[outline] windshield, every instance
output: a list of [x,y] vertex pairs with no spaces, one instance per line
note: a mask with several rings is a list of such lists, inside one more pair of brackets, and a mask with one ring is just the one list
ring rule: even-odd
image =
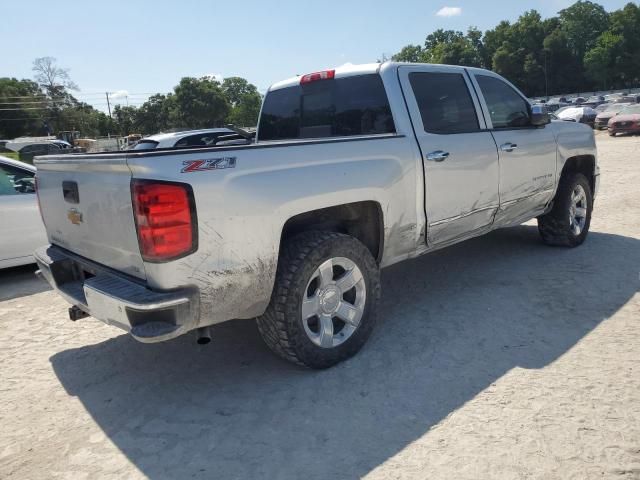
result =
[[157,147],[158,143],[157,141],[149,140],[144,140],[145,139],[138,141],[138,142],[133,148],[133,150],[142,150],[153,149]]
[[640,105],[633,105],[631,106],[627,106],[620,111],[620,115],[635,114],[640,114]]
[[612,104],[614,105],[610,105],[606,110],[606,112],[617,113],[619,112],[628,106],[629,105],[619,104]]

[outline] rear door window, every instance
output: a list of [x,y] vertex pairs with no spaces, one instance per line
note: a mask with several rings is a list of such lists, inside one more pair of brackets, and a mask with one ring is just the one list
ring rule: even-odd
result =
[[279,140],[309,138],[321,138],[395,133],[395,128],[387,96],[380,76],[375,73],[357,76],[312,82],[304,85],[297,85],[272,91],[267,94],[263,107],[259,127],[259,140]]
[[419,108],[424,130],[428,133],[445,134],[472,132],[480,130],[477,114],[468,88],[462,74],[456,73],[424,72],[409,73],[409,80]]

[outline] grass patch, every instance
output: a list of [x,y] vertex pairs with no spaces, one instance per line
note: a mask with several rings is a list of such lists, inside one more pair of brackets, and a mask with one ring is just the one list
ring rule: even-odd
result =
[[0,152],[0,155],[16,160],[19,160],[19,154],[16,152],[8,151],[4,151],[6,152]]

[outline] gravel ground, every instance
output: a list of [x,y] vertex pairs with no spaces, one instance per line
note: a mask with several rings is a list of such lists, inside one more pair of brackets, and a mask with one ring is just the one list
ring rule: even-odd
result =
[[268,353],[251,321],[231,322],[215,328],[213,343],[199,348],[191,335],[159,345],[143,345],[91,318],[72,323],[66,319],[66,303],[31,277],[32,267],[0,272],[0,479],[268,478],[317,479],[357,478],[504,479],[640,479],[640,137],[611,138],[598,133],[602,181],[588,240],[577,250],[542,246],[533,223],[497,232],[384,270],[381,320],[366,348],[355,358],[328,371],[308,371],[286,364]]

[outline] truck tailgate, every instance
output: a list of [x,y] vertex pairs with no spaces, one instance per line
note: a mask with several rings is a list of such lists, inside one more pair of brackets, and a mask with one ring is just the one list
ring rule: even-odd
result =
[[142,279],[145,278],[144,264],[140,253],[133,213],[130,187],[131,175],[124,153],[96,155],[70,155],[41,157],[36,160],[39,196],[42,214],[50,243],[106,266]]

